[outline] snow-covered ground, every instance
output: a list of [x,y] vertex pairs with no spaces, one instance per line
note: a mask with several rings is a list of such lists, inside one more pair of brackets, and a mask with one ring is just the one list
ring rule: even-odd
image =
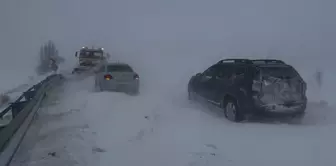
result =
[[[18,94],[19,97],[22,93],[23,92],[27,90],[34,85],[43,80],[48,76],[52,74],[53,73],[49,73],[42,75],[34,75],[32,74],[31,76],[23,75],[18,75],[18,76],[12,73],[8,72],[6,76],[5,77],[3,73],[2,76],[3,78],[7,78],[1,81],[0,92],[0,94],[6,94],[10,96],[10,98],[15,100]],[[7,76],[10,75],[9,77]]]
[[[315,102],[311,102],[308,107],[308,113],[303,123],[299,125],[282,123],[258,122],[249,122],[238,124],[227,121],[222,113],[195,103],[190,103],[186,97],[186,72],[181,72],[175,76],[164,77],[165,73],[161,71],[161,78],[154,82],[147,82],[152,77],[160,77],[154,73],[143,74],[141,92],[140,96],[130,96],[122,93],[104,92],[93,92],[93,77],[77,80],[71,79],[62,87],[51,92],[43,107],[39,110],[39,115],[29,131],[11,165],[16,166],[44,166],[73,165],[90,166],[94,165],[105,166],[128,166],[132,165],[145,166],[220,166],[224,165],[241,166],[245,165],[256,166],[282,166],[286,165],[301,166],[332,166],[336,164],[336,160],[334,156],[336,152],[336,143],[335,124],[336,113],[333,107],[320,105]],[[182,69],[181,65],[176,65],[175,70]]]
[[[0,102],[0,112],[1,112],[6,108],[8,107],[10,102],[13,102],[19,98],[22,94],[22,93],[26,91],[34,85],[43,80],[48,76],[52,74],[53,73],[50,73],[38,76],[36,75],[27,76],[19,75],[20,76],[15,78],[14,74],[7,73],[7,75],[2,74],[2,77],[7,79],[2,80],[0,87],[0,94],[4,95],[9,97],[9,100],[7,102],[3,103]],[[8,112],[4,117],[3,119],[0,119],[0,126],[2,126],[8,124],[12,119],[12,113]]]

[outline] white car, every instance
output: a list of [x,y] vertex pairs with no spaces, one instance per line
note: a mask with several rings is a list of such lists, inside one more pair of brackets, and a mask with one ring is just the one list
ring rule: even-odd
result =
[[132,67],[127,64],[123,63],[106,63],[99,67],[97,71],[95,71],[95,90],[98,91],[112,91],[125,92],[129,92],[134,94],[138,94],[139,92],[139,76],[132,68]]

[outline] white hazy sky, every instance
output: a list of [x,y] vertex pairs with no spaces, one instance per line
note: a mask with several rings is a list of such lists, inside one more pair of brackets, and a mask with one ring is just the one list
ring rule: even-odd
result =
[[3,74],[4,68],[12,70],[22,67],[26,69],[35,67],[37,54],[40,45],[49,39],[54,40],[62,55],[74,61],[74,51],[84,45],[94,44],[108,48],[111,52],[137,59],[144,59],[155,56],[157,61],[166,56],[176,56],[195,59],[214,58],[226,56],[245,56],[256,55],[265,56],[269,54],[280,56],[299,56],[322,57],[335,60],[336,30],[335,11],[336,1],[329,0],[199,0],[0,0],[0,45],[1,55],[0,68]]

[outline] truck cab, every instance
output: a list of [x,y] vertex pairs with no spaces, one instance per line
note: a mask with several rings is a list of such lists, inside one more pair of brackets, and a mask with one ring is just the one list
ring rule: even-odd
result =
[[75,53],[75,57],[79,58],[78,59],[78,66],[74,69],[73,73],[91,70],[102,63],[107,62],[108,57],[109,59],[109,54],[105,53],[104,49],[102,48],[94,48],[82,47],[80,50]]

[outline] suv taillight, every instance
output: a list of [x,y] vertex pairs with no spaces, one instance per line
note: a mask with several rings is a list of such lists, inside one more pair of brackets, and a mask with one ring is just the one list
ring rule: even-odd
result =
[[114,78],[109,74],[105,74],[107,75],[104,75],[104,79],[106,80],[110,80]]
[[134,79],[139,79],[139,77],[136,73],[134,76]]
[[302,93],[305,97],[306,94],[307,86],[306,82],[303,81],[301,84],[303,85],[301,85],[302,87]]

